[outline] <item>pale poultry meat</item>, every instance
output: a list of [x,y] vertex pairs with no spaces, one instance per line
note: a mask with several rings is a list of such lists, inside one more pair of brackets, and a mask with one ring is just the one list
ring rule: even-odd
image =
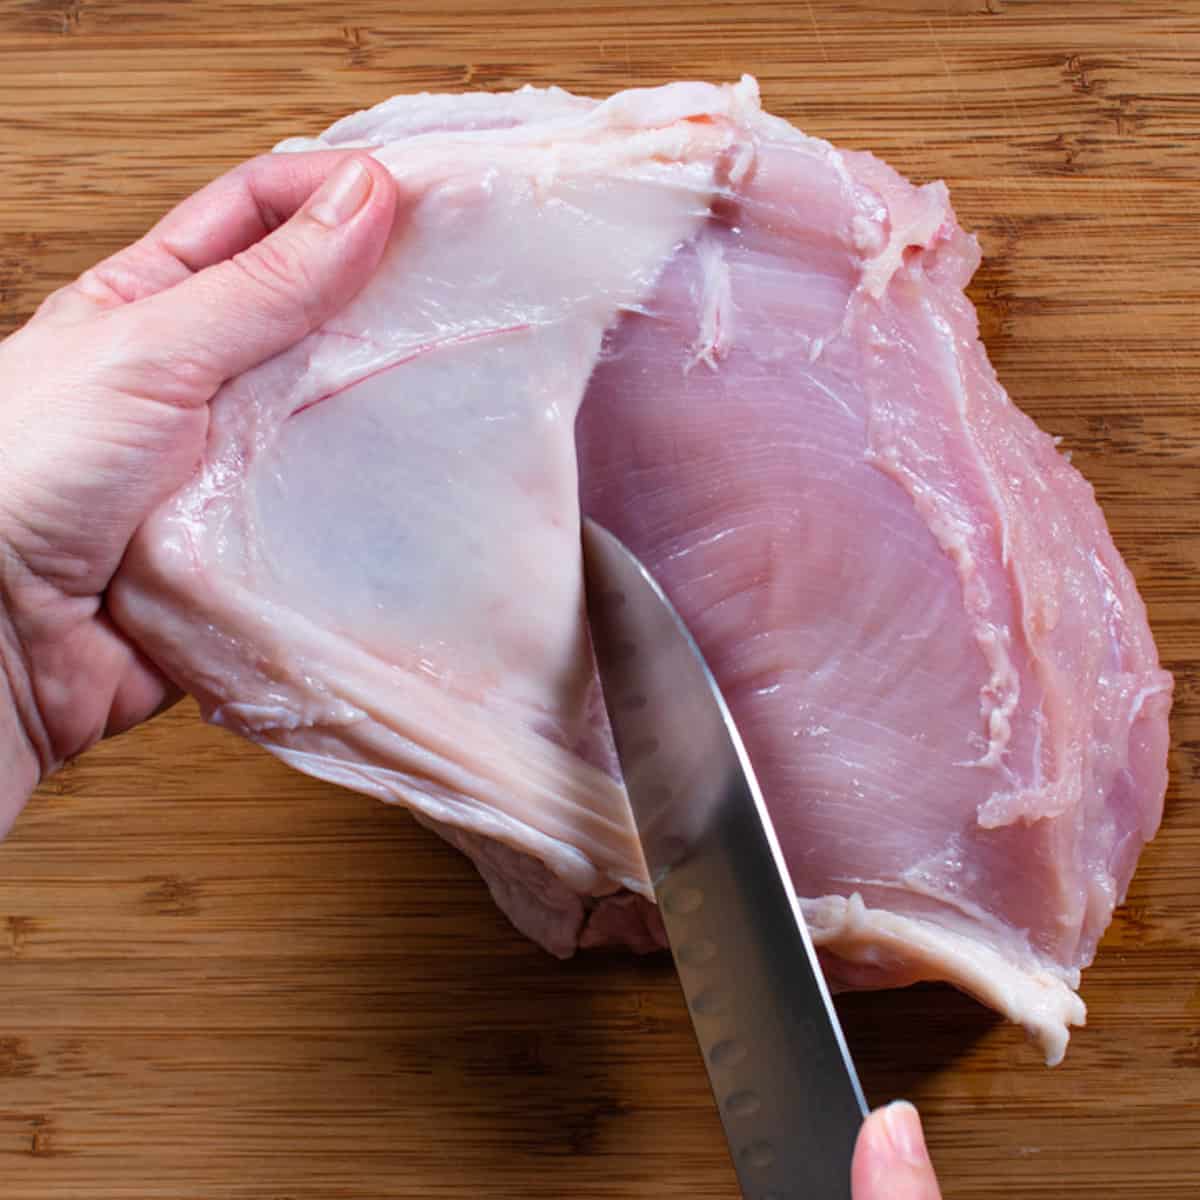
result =
[[142,529],[109,598],[115,618],[215,722],[253,739],[301,771],[403,805],[471,856],[513,924],[556,955],[607,943],[647,950],[663,943],[591,668],[578,541],[581,507],[615,530],[659,577],[710,659],[763,783],[802,906],[835,986],[862,989],[946,979],[1023,1025],[1055,1062],[1085,1012],[1077,986],[1162,814],[1171,678],[1160,666],[1142,602],[1086,481],[996,382],[963,289],[980,260],[975,240],[959,228],[942,183],[914,187],[870,154],[843,152],[763,112],[753,79],[732,86],[680,83],[594,101],[553,89],[491,95],[398,97],[279,150],[366,146],[399,180],[402,210],[382,266],[359,298],[300,345],[228,384],[213,402],[207,452],[195,475]]

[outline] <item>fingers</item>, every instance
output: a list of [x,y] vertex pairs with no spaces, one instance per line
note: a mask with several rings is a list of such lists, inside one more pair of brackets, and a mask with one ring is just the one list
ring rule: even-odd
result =
[[852,1193],[855,1200],[941,1200],[940,1189],[926,1148],[919,1115],[913,1106],[905,1102],[898,1102],[871,1113],[859,1134],[852,1167]]
[[284,153],[263,155],[243,165],[184,201],[156,225],[147,236],[171,258],[186,264],[193,273],[225,260],[268,235],[299,211],[348,155],[344,150],[298,154]]
[[75,318],[140,300],[175,286],[195,273],[231,257],[268,235],[294,215],[347,156],[344,150],[312,153],[263,155],[232,170],[183,201],[134,244],[109,257],[48,299],[39,312],[43,316]]
[[[145,379],[130,382],[131,389],[185,406],[205,403],[222,382],[290,347],[345,305],[369,279],[382,256],[396,211],[396,186],[389,172],[366,154],[346,155],[286,223],[232,255],[166,289],[111,314],[115,335],[123,335],[130,348],[140,346]],[[228,224],[221,235],[212,231],[187,243],[190,254],[212,257],[231,244]],[[252,232],[253,217],[243,211],[237,236]],[[123,354],[126,359],[140,352],[133,348]]]

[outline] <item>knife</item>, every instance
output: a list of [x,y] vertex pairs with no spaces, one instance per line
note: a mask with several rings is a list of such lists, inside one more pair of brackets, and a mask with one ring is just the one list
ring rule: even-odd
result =
[[582,535],[589,625],[605,703],[644,855],[744,1200],[850,1200],[850,1165],[857,1134],[867,1110],[864,1096],[751,763],[718,686],[688,629],[650,573],[612,533],[586,518]]

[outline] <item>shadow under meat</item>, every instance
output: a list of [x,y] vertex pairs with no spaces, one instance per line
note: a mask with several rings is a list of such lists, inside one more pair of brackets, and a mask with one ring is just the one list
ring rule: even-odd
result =
[[898,1098],[917,1099],[925,1079],[948,1068],[1003,1022],[1002,1018],[970,997],[945,984],[920,984],[899,990],[839,994],[835,1002],[869,1104],[874,1107]]

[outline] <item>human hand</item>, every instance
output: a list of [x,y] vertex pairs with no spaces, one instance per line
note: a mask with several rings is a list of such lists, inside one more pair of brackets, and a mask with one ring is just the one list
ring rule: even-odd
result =
[[105,613],[105,593],[134,533],[155,505],[183,484],[204,453],[209,402],[223,382],[291,346],[347,303],[372,276],[394,220],[397,190],[389,173],[366,155],[333,153],[267,155],[238,168],[185,201],[141,239],[47,298],[29,323],[0,344],[0,837],[38,780],[103,736],[121,732],[151,715],[173,694],[167,682],[117,630]]
[[860,1131],[852,1164],[852,1200],[940,1200],[941,1192],[925,1144],[919,1114],[911,1104],[899,1102],[872,1112]]

